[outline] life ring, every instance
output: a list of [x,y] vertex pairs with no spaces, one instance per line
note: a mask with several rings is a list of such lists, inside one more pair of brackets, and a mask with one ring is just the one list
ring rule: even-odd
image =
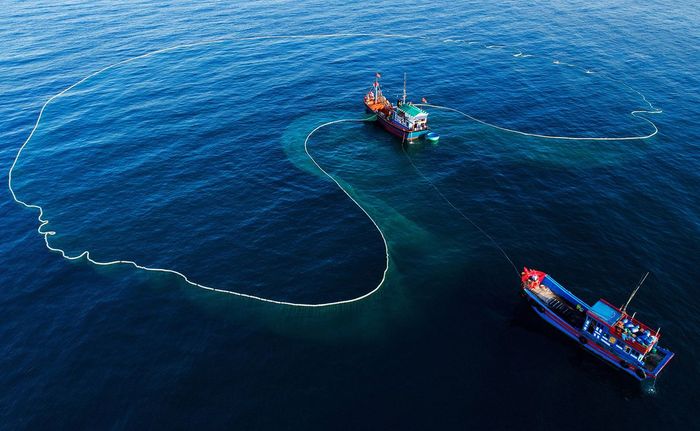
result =
[[635,374],[642,380],[646,378],[647,376],[645,372],[640,368],[638,368],[635,370]]
[[582,335],[578,337],[578,339],[581,344],[583,345],[587,344],[588,341],[587,338]]

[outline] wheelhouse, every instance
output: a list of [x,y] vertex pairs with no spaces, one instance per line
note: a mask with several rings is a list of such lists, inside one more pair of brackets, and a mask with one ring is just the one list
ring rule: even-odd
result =
[[596,343],[610,351],[621,360],[620,366],[637,366],[637,375],[642,378],[648,375],[656,376],[674,354],[658,346],[660,335],[658,330],[654,332],[651,328],[601,298],[586,312],[586,319],[583,324],[582,334]]
[[408,130],[415,131],[428,130],[427,121],[428,113],[420,108],[412,104],[399,102],[398,106],[395,112],[393,119],[402,126]]

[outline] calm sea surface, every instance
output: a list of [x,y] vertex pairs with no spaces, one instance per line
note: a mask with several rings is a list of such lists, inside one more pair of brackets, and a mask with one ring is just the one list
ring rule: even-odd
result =
[[[13,187],[19,199],[43,207],[49,245],[75,257],[87,250],[96,262],[125,260],[184,273],[193,283],[276,301],[313,304],[350,300],[374,291],[387,271],[379,290],[360,301],[322,308],[294,307],[201,289],[172,274],[147,272],[128,265],[96,266],[85,259],[67,260],[46,248],[35,210],[17,204],[6,186],[0,201],[0,429],[265,428],[397,429],[416,428],[533,429],[697,429],[700,394],[700,194],[700,11],[693,2],[472,3],[359,5],[349,2],[255,2],[235,5],[132,1],[90,3],[8,2],[0,6],[0,169],[7,174],[46,100],[63,89],[108,66],[51,101],[13,169]],[[631,306],[641,320],[661,329],[663,343],[677,353],[649,395],[635,381],[602,363],[539,319],[520,299],[514,270],[495,245],[438,195],[438,191],[501,245],[516,265],[543,269],[591,304],[601,297],[621,304],[644,270],[653,273]],[[456,109],[491,124],[532,134],[580,137],[633,137],[659,133],[648,139],[581,141],[541,138],[503,131],[448,110],[430,109],[431,125],[442,137],[437,145],[416,144],[406,150],[371,122],[341,122],[318,129],[307,141],[309,154],[362,206],[358,207],[303,151],[310,130],[330,121],[365,117],[360,99],[379,70],[387,96],[398,95],[407,72],[409,98]]]

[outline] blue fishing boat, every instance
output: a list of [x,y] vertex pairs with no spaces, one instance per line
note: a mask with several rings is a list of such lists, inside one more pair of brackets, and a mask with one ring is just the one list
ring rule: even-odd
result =
[[413,141],[425,135],[429,132],[427,121],[428,117],[428,113],[419,107],[410,102],[407,102],[406,85],[406,78],[404,74],[404,82],[403,97],[394,105],[383,95],[379,81],[380,75],[378,72],[372,87],[364,97],[364,103],[368,111],[376,114],[377,120],[382,127],[390,133],[402,139],[402,141]]
[[654,330],[635,319],[635,313],[628,315],[627,307],[648,274],[644,276],[624,306],[619,308],[602,299],[590,306],[579,299],[548,275],[541,271],[525,268],[521,274],[522,292],[535,311],[546,321],[579,343],[584,348],[595,355],[639,380],[655,379],[675,354],[659,345],[660,329]]

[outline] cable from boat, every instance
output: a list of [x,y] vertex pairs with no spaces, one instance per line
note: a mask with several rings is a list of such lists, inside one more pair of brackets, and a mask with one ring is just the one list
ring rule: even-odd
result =
[[428,178],[415,164],[406,150],[405,145],[402,145],[402,149],[412,167],[437,193],[440,197],[464,219],[491,241],[491,242],[500,252],[512,267],[517,278],[520,279],[520,272],[509,255],[493,237],[489,234],[469,217],[446,197],[433,181]]

